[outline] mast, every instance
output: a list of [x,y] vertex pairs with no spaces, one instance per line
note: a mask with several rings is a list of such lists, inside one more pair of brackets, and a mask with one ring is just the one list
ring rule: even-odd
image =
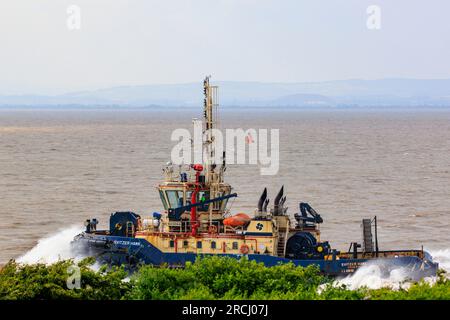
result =
[[[215,140],[213,129],[215,129],[217,124],[215,117],[217,113],[218,105],[218,86],[211,86],[209,82],[210,76],[206,76],[203,84],[204,88],[204,131],[206,134],[206,138],[204,145],[206,157],[205,162],[205,176],[206,184],[209,185],[210,191],[210,199],[216,198],[218,196],[219,184],[222,180],[223,167],[221,170],[216,170],[217,165],[214,161],[216,157],[214,144]],[[212,214],[214,203],[212,203],[209,207],[210,224],[212,221]],[[225,166],[223,162],[222,167]]]
[[206,182],[209,183],[213,182],[214,178],[214,168],[215,170],[214,161],[215,153],[214,142],[214,136],[213,129],[215,129],[216,124],[215,117],[215,113],[217,113],[217,109],[218,105],[217,100],[218,86],[211,86],[209,83],[210,75],[204,79],[204,131],[206,134],[206,139],[204,145],[206,157],[205,161],[206,165]]

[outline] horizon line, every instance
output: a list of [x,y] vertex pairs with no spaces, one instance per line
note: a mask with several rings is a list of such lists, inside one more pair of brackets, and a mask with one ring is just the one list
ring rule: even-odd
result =
[[[384,78],[375,78],[371,79],[365,78],[353,78],[329,80],[309,81],[269,81],[247,80],[211,80],[212,83],[249,83],[256,84],[279,85],[313,84],[317,84],[337,82],[358,81],[370,82],[375,81],[390,81],[394,80],[413,81],[449,81],[450,77],[442,78],[419,78],[397,77],[388,77]],[[34,96],[42,96],[53,97],[79,93],[94,92],[105,90],[114,89],[137,87],[164,86],[177,86],[201,84],[202,80],[197,81],[164,83],[152,83],[129,85],[124,84],[120,85],[103,86],[89,89],[83,89],[63,90],[62,93],[53,94],[37,93],[6,94],[0,93],[0,96],[7,97]]]

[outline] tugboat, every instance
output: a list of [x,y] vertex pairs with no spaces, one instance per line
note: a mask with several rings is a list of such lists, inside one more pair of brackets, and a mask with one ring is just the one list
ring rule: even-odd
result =
[[[265,187],[252,215],[241,213],[232,215],[227,207],[228,201],[238,196],[224,180],[226,162],[224,153],[221,165],[217,165],[206,159],[203,164],[186,165],[184,170],[181,165],[176,173],[170,162],[163,170],[165,179],[157,188],[164,209],[149,216],[140,215],[133,212],[116,212],[111,214],[108,230],[97,230],[98,220],[94,218],[85,221],[86,230],[75,237],[72,243],[74,249],[87,255],[94,256],[102,263],[135,266],[140,264],[165,265],[172,267],[183,267],[187,261],[193,261],[199,256],[214,255],[239,259],[243,257],[263,263],[267,266],[272,266],[282,263],[292,263],[299,266],[317,265],[324,274],[332,276],[340,276],[353,273],[361,266],[373,262],[381,264],[386,271],[400,267],[407,268],[413,279],[437,274],[438,265],[426,251],[420,250],[405,250],[383,251],[378,249],[377,218],[362,220],[362,243],[352,242],[347,252],[341,252],[331,247],[328,241],[321,240],[319,226],[324,220],[308,203],[299,202],[299,212],[294,214],[292,219],[285,206],[286,198],[283,185],[274,199],[272,208],[268,208],[269,202],[268,193]],[[218,87],[210,85],[209,76],[204,81],[204,113],[202,127],[205,134],[202,143],[207,155],[215,155],[213,129],[216,123]]]

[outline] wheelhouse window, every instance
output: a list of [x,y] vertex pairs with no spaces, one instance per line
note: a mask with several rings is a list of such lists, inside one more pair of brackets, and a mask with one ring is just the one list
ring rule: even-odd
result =
[[[223,200],[219,201],[217,201],[212,203],[213,209],[213,210],[217,210],[221,209],[221,207]],[[222,195],[224,194],[220,192],[217,194],[217,198],[224,196]]]
[[[209,191],[200,191],[198,195],[198,200],[199,202],[203,202],[210,199],[209,195]],[[199,209],[199,211],[208,211],[209,205],[210,204],[205,204],[203,205],[198,207]]]
[[163,192],[162,190],[159,190],[160,197],[162,202],[165,209],[166,210],[168,210],[168,205]]
[[[226,199],[225,199],[220,202],[220,206],[221,210],[225,210],[229,199],[230,198]],[[231,192],[227,191],[225,192],[220,196],[226,196],[230,194],[230,193]]]
[[166,191],[168,202],[169,200],[169,207],[172,208],[176,208],[180,207],[184,205],[183,192],[184,191],[178,190],[168,190]]
[[[226,208],[227,203],[229,199],[223,199],[225,200],[218,201],[213,203],[213,209],[216,210],[220,210],[224,211]],[[217,197],[221,197],[229,195],[230,193],[229,191],[225,191],[223,192],[219,192],[217,195]]]
[[[207,190],[203,191],[199,191],[198,195],[197,193],[196,201],[197,203],[206,201],[210,199],[210,195],[209,191],[205,191]],[[209,207],[209,204],[205,204],[197,207],[199,211],[208,211]],[[186,202],[187,204],[191,204],[192,191],[187,191],[186,194],[187,201]]]

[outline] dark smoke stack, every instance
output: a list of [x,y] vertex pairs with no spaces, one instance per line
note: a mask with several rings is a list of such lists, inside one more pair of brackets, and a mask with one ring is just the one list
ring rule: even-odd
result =
[[267,207],[269,203],[270,200],[268,199],[266,199],[263,206],[263,212],[267,212]]
[[274,201],[274,205],[276,206],[280,204],[279,203],[283,195],[284,189],[284,184],[281,188]]
[[284,196],[281,200],[279,206],[281,208],[283,208],[286,200],[286,196]]
[[283,185],[275,198],[274,205],[276,205],[276,206],[280,204],[281,197],[283,196],[284,187]]
[[284,208],[284,207],[286,200],[286,196],[285,196],[283,197],[282,197],[280,201],[278,206],[277,213],[278,215],[282,215],[285,214],[287,208]]
[[274,201],[274,214],[277,215],[279,210],[278,208],[279,208],[280,201],[283,195],[284,189],[284,185],[283,185],[277,195]]
[[267,197],[267,188],[265,188],[258,202],[258,211],[261,212],[263,211],[262,208],[265,201]]

